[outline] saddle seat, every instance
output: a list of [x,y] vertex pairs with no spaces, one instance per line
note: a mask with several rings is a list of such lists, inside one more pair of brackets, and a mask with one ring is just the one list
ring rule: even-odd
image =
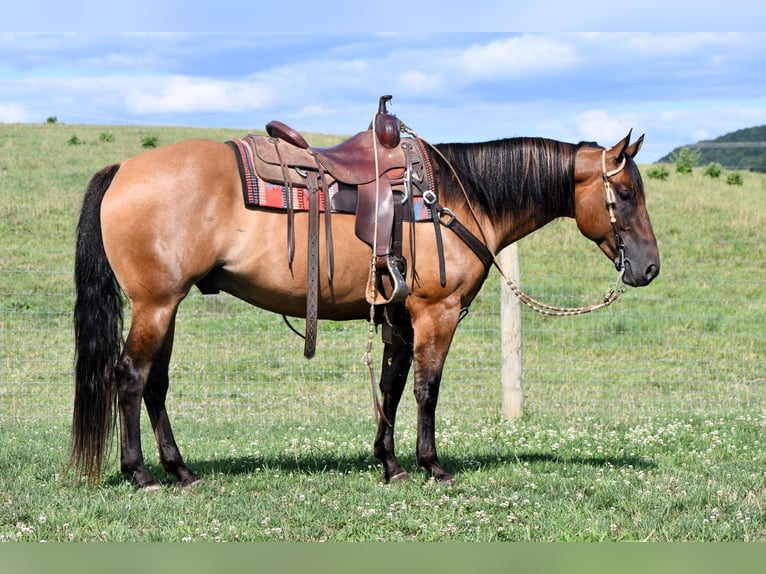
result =
[[398,147],[400,140],[401,124],[396,116],[388,113],[385,106],[392,96],[388,95],[380,97],[379,108],[374,120],[375,130],[371,124],[369,129],[359,133],[337,145],[325,148],[311,148],[306,140],[298,131],[279,121],[271,121],[266,126],[266,131],[271,138],[283,141],[301,150],[305,150],[315,158],[316,162],[337,180],[352,185],[359,185],[371,182],[394,168],[404,169],[406,165],[402,150]]
[[[361,185],[376,181],[377,177],[382,177],[392,170],[400,170],[390,175],[386,179],[402,179],[406,161],[402,148],[387,148],[376,142],[371,130],[360,132],[337,145],[325,148],[311,148],[301,134],[281,122],[272,121],[265,127],[272,141],[280,141],[291,145],[293,149],[280,149],[288,167],[301,169],[305,171],[317,171],[317,164],[334,180],[353,185]],[[270,154],[263,145],[258,150],[260,156],[267,161]],[[305,185],[305,179],[301,178],[292,183]]]

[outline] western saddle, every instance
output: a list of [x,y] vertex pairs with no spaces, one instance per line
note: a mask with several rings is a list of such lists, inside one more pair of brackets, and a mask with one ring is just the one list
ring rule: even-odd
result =
[[[388,306],[400,303],[410,294],[405,280],[407,265],[402,255],[402,220],[415,221],[410,199],[415,195],[432,196],[430,165],[420,141],[401,137],[402,126],[397,117],[386,110],[391,95],[380,97],[378,111],[368,129],[335,146],[326,148],[312,148],[300,133],[278,120],[266,124],[267,136],[249,135],[243,141],[250,147],[254,169],[261,179],[284,186],[287,205],[287,231],[288,263],[292,265],[295,248],[294,230],[293,187],[306,189],[308,199],[308,264],[305,357],[312,358],[315,348],[319,282],[320,193],[324,203],[326,257],[328,279],[332,283],[334,262],[331,221],[331,212],[356,213],[355,234],[373,249],[375,257],[366,296],[369,303],[378,306]],[[330,185],[337,183],[337,191],[331,198]]]

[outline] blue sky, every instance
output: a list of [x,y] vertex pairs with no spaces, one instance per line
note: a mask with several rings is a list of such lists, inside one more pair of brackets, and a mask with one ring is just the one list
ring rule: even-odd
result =
[[766,33],[672,32],[541,33],[457,32],[394,33],[306,31],[301,19],[296,33],[268,32],[269,25],[254,26],[259,32],[241,33],[200,31],[163,33],[88,32],[0,33],[0,122],[43,122],[50,115],[65,123],[172,125],[261,129],[269,120],[279,119],[304,131],[350,134],[367,127],[381,94],[394,94],[391,110],[426,139],[434,141],[475,141],[516,136],[542,136],[568,141],[594,140],[610,146],[631,129],[647,136],[639,161],[651,162],[678,146],[766,122]]

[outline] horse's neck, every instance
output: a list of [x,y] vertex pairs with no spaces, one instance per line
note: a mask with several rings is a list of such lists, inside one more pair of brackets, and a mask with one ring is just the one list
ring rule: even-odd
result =
[[573,217],[573,214],[551,214],[543,208],[532,205],[528,211],[524,212],[509,211],[497,217],[493,218],[481,209],[479,202],[468,196],[461,201],[450,201],[448,207],[455,213],[456,217],[470,229],[492,252],[496,254],[509,245],[538,230],[554,220],[563,217]]
[[495,234],[497,238],[497,243],[495,247],[495,252],[497,253],[507,246],[540,229],[558,217],[541,214],[518,216],[511,214],[507,217],[508,221],[504,221],[500,225],[496,225]]
[[[454,162],[455,172],[463,182],[469,182],[469,190],[461,189],[461,183],[451,186],[448,191],[450,207],[463,223],[478,223],[487,246],[495,253],[560,217],[573,217],[574,199],[573,170],[569,171],[563,164],[557,169],[549,169],[561,158],[561,154],[574,153],[575,149],[569,149],[570,144],[536,138],[518,138],[480,144],[447,144],[443,147],[447,161]],[[512,153],[507,155],[508,163],[504,165],[500,164],[499,169],[513,170],[502,177],[489,173],[477,174],[489,161],[486,155],[488,146],[528,146],[527,156]],[[459,176],[464,170],[470,170],[470,176]],[[448,168],[440,164],[440,171]],[[571,197],[562,194],[572,193]]]

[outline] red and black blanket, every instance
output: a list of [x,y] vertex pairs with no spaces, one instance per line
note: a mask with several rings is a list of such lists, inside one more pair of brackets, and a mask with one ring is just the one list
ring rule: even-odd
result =
[[[286,211],[288,204],[287,190],[292,191],[292,206],[295,211],[308,211],[308,192],[305,187],[289,186],[279,183],[272,183],[261,178],[256,172],[253,161],[251,148],[244,140],[236,139],[225,142],[233,148],[236,156],[240,174],[245,205],[249,209],[266,208]],[[431,211],[420,196],[409,198],[415,221],[432,221]],[[335,206],[348,202],[333,201],[338,194],[348,190],[347,185],[334,182],[330,185],[329,196],[334,211],[349,213]],[[320,212],[326,209],[323,194],[319,193]]]

